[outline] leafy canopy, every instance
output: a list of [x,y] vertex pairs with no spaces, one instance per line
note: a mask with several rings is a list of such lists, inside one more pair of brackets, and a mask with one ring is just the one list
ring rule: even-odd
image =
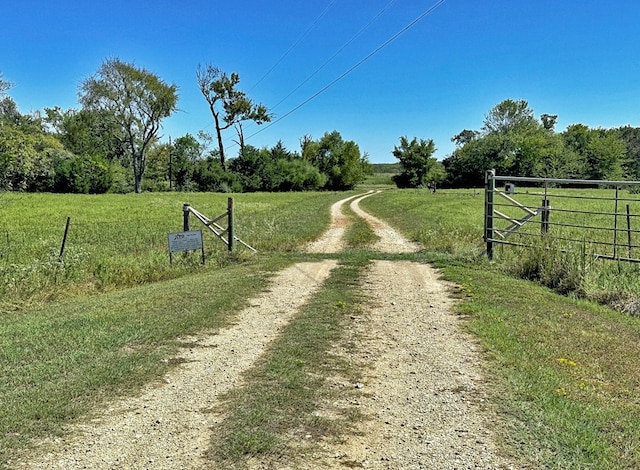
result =
[[171,115],[177,108],[177,86],[164,83],[160,78],[148,71],[117,59],[110,59],[105,61],[96,74],[82,83],[80,90],[80,102],[85,109],[105,112],[117,127],[119,132],[115,138],[120,140],[123,149],[127,152],[132,164],[136,192],[142,192],[142,180],[145,168],[147,148],[155,141],[163,119]]

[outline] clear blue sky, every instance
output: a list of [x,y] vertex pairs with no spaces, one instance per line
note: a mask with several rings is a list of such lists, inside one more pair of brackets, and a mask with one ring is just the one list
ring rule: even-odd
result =
[[[544,113],[558,114],[558,132],[570,124],[581,123],[594,127],[640,126],[640,0],[447,0],[426,17],[308,104],[246,142],[256,146],[271,146],[281,139],[290,150],[299,150],[299,139],[306,134],[318,139],[327,131],[338,130],[346,140],[354,140],[373,162],[394,162],[391,152],[401,136],[435,139],[439,159],[452,152],[451,137],[464,129],[480,129],[485,114],[503,99],[526,99],[537,116]],[[213,132],[212,119],[196,84],[195,71],[198,64],[210,63],[241,76],[240,86],[251,98],[268,106],[278,119],[348,70],[434,5],[439,0],[362,0],[358,1],[302,0],[108,0],[4,0],[0,8],[0,72],[16,86],[9,92],[24,113],[53,106],[76,107],[79,83],[96,72],[105,58],[118,58],[145,68],[179,87],[179,112],[163,122],[163,140],[202,130]],[[384,13],[317,74],[277,107],[273,107],[311,75],[386,7]],[[265,77],[267,73],[298,40],[297,46]],[[262,128],[248,125],[246,136]],[[227,144],[235,136],[227,130]]]

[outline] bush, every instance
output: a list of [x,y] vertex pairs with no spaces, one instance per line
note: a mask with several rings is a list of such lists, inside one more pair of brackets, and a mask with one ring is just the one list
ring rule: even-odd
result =
[[212,156],[208,158],[197,162],[193,175],[193,179],[198,191],[227,192],[242,192],[242,185],[239,177],[232,173],[225,171],[218,160]]

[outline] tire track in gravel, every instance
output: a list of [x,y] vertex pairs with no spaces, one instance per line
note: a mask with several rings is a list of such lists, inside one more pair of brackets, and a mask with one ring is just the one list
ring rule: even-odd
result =
[[[355,424],[355,429],[340,438],[322,442],[310,461],[293,467],[309,469],[324,468],[420,469],[511,469],[516,467],[498,454],[493,433],[495,418],[485,405],[480,345],[464,328],[454,310],[454,301],[449,294],[453,286],[441,280],[438,271],[427,264],[408,261],[374,261],[362,280],[365,297],[365,314],[353,323],[348,338],[355,345],[347,356],[338,348],[335,353],[352,363],[353,367],[364,371],[364,379],[349,394],[350,398],[324,404],[318,415],[327,416],[343,413],[345,406],[356,408],[366,419]],[[365,220],[379,237],[372,250],[388,253],[409,253],[418,251],[423,247],[408,240],[384,222],[372,216],[359,207],[359,202],[375,193],[369,193],[338,202],[337,208],[350,200],[350,209]]]
[[183,339],[187,346],[180,352],[179,359],[187,361],[168,373],[163,382],[147,386],[139,395],[114,403],[99,416],[89,422],[73,426],[68,436],[42,442],[36,452],[41,455],[22,459],[15,468],[46,469],[190,469],[209,468],[210,463],[202,457],[210,444],[211,430],[221,418],[211,411],[218,403],[218,397],[240,383],[242,373],[250,368],[302,305],[320,286],[337,264],[333,259],[319,262],[299,263],[282,271],[273,279],[270,289],[250,302],[251,306],[240,313],[234,326],[211,333]]
[[[407,261],[374,261],[361,281],[366,299],[363,316],[353,320],[348,335],[355,345],[345,359],[363,370],[363,384],[347,384],[350,388],[337,403],[324,403],[316,414],[330,417],[346,405],[355,407],[366,417],[338,439],[320,441],[314,453],[288,465],[255,462],[260,469],[302,468],[445,469],[501,469],[516,468],[499,457],[494,444],[491,413],[484,409],[480,349],[473,337],[464,332],[449,295],[450,286],[439,279],[438,272],[426,264]],[[236,325],[213,333],[186,339],[180,357],[187,361],[171,371],[163,382],[146,387],[140,395],[115,403],[95,420],[75,427],[68,437],[42,442],[39,456],[17,466],[21,468],[54,469],[203,469],[212,466],[203,456],[211,444],[211,430],[222,418],[213,413],[221,394],[240,384],[243,373],[251,367],[305,301],[320,287],[337,262],[329,260],[315,263],[300,263],[281,272],[273,279],[271,290],[252,300],[251,306],[239,314]],[[335,253],[344,249],[343,236],[349,220],[342,213],[343,205],[350,201],[353,212],[365,219],[380,238],[371,249],[389,253],[407,253],[419,251],[421,247],[405,238],[382,221],[361,210],[358,203],[370,193],[340,200],[331,207],[332,224],[319,240],[306,246],[306,252]],[[336,354],[340,354],[340,345],[336,345]]]

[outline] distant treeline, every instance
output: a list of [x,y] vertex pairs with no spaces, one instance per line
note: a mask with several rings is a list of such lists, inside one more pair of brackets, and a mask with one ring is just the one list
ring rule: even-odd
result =
[[[355,142],[344,140],[338,131],[327,132],[318,140],[303,135],[298,152],[287,149],[280,141],[270,148],[258,148],[245,144],[242,122],[268,123],[272,116],[265,107],[254,103],[236,88],[239,81],[237,74],[227,75],[212,65],[199,70],[198,82],[212,112],[216,126],[215,137],[201,131],[195,136],[187,134],[167,143],[160,143],[157,136],[161,120],[177,109],[176,87],[167,85],[149,72],[117,60],[105,61],[96,75],[83,83],[80,89],[80,109],[47,108],[41,112],[22,114],[8,92],[12,86],[0,77],[0,190],[84,193],[163,191],[167,190],[237,192],[270,191],[351,190],[371,173],[390,174],[398,187],[477,187],[483,185],[485,171],[494,168],[499,175],[610,180],[640,180],[640,128],[628,126],[604,129],[574,123],[561,132],[556,132],[557,115],[542,114],[538,120],[525,100],[504,100],[488,112],[480,130],[464,130],[450,139],[457,145],[452,154],[438,162],[434,156],[437,147],[432,139],[400,137],[392,153],[399,162],[370,164]],[[228,158],[222,144],[222,130],[235,129],[238,136],[238,153]],[[116,88],[123,82],[132,97]]]
[[457,146],[453,153],[442,161],[446,173],[445,184],[450,187],[475,187],[482,186],[486,170],[495,169],[498,174],[514,176],[611,180],[640,180],[640,129],[629,125],[616,128],[591,128],[582,124],[569,125],[563,132],[556,132],[557,115],[543,114],[537,119],[525,100],[505,100],[489,111],[480,130],[464,130],[451,139]]

